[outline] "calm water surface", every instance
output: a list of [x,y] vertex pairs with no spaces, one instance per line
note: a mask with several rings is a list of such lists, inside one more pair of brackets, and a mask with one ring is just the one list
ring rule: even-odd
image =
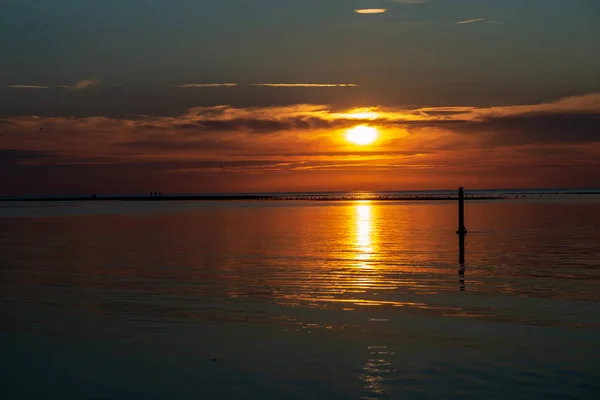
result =
[[555,200],[515,200],[472,202],[467,205],[466,266],[459,271],[456,205],[451,202],[189,202],[0,203],[0,399],[222,399],[226,398],[259,399],[518,398],[598,398],[600,391],[600,200],[574,198]]

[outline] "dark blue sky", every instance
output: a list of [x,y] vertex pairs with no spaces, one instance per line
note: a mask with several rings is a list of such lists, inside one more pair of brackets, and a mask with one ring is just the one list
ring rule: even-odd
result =
[[[600,2],[593,0],[428,0],[418,4],[405,4],[407,0],[227,0],[115,0],[93,1],[69,0],[0,0],[0,85],[72,85],[81,80],[96,79],[104,85],[115,83],[127,85],[145,99],[160,95],[172,97],[163,86],[190,83],[358,83],[362,88],[350,94],[332,95],[330,90],[312,90],[328,100],[344,97],[353,103],[418,104],[501,103],[538,101],[596,91],[600,85]],[[296,90],[262,96],[254,92],[227,93],[232,102],[257,101],[288,103],[309,95]],[[384,14],[360,15],[353,11],[360,8],[387,8]],[[20,103],[23,108],[41,101],[30,93]],[[455,22],[481,18],[487,20],[462,25]],[[100,98],[111,97],[109,89]],[[13,104],[10,111],[19,113]]]

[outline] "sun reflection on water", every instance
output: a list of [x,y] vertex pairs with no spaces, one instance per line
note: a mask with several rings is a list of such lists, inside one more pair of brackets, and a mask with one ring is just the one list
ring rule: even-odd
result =
[[355,206],[356,216],[356,249],[357,253],[356,258],[362,262],[358,265],[363,268],[368,268],[372,267],[367,262],[371,260],[374,252],[372,234],[373,227],[372,214],[372,205],[368,202],[362,202]]

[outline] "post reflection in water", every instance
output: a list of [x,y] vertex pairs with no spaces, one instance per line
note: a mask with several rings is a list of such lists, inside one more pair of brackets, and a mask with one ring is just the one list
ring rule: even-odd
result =
[[459,276],[459,283],[460,291],[466,291],[465,274],[466,269],[465,262],[465,234],[459,234],[459,268],[458,272]]

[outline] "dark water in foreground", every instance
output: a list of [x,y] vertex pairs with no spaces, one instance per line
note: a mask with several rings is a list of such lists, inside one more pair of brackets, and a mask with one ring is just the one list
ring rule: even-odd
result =
[[34,204],[0,203],[0,399],[375,399],[398,398],[597,398],[600,394],[600,207],[598,198],[574,198],[472,202],[467,205],[466,271],[464,277],[458,275],[458,240],[456,236],[456,205],[448,202],[335,202],[168,202],[164,203],[108,202]]

